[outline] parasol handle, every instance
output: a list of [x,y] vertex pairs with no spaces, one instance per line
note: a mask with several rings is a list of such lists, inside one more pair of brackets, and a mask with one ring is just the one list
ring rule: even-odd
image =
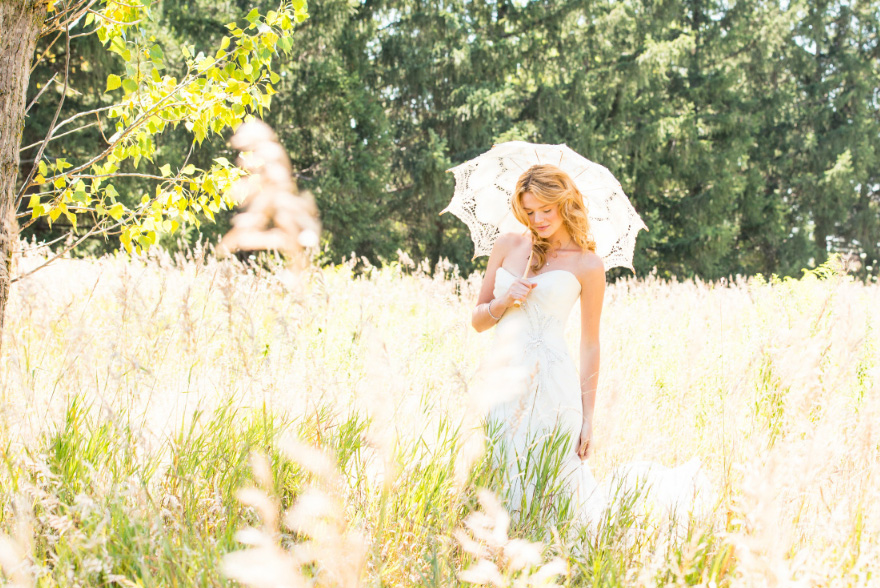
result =
[[534,249],[532,248],[530,252],[530,255],[527,262],[527,265],[523,273],[522,278],[522,279],[526,279],[527,275],[528,275],[533,257]]
[[[528,259],[527,264],[522,276],[522,279],[526,279],[529,272],[533,256],[534,250],[533,247],[530,252],[530,255]],[[521,301],[515,301],[513,306],[520,307],[521,305]]]

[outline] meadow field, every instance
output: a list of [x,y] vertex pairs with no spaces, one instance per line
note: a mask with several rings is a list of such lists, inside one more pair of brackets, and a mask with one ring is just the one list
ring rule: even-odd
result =
[[[460,277],[451,266],[434,277],[404,261],[354,272],[353,264],[303,271],[295,285],[280,268],[219,260],[198,249],[189,255],[63,260],[14,285],[0,359],[0,558],[4,581],[21,586],[442,586],[482,584],[500,586],[870,586],[880,575],[880,285],[856,282],[832,264],[794,280],[751,278],[725,284],[626,279],[608,286],[602,322],[602,369],[596,409],[593,471],[601,480],[618,464],[643,459],[676,465],[698,456],[713,487],[710,514],[689,521],[683,535],[619,511],[596,529],[578,529],[556,496],[524,516],[507,515],[503,479],[486,448],[480,422],[495,392],[484,385],[484,357],[493,335],[473,332],[468,320],[480,277]],[[571,346],[576,351],[577,309],[567,328]],[[24,258],[19,270],[35,266],[39,258]]]

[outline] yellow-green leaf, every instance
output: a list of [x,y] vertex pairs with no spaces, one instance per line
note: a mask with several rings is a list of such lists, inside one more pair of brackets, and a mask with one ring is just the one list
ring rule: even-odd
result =
[[160,172],[163,177],[167,177],[171,175],[171,168],[170,164],[165,164],[159,168]]
[[118,221],[123,216],[124,210],[124,206],[120,203],[115,203],[107,212],[113,219]]
[[108,76],[106,92],[108,92],[119,88],[122,84],[121,78],[118,75],[112,74]]

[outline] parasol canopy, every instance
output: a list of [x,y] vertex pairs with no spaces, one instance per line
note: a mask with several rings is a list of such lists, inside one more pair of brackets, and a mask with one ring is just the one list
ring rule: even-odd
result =
[[498,235],[507,232],[525,233],[526,229],[513,215],[510,202],[518,179],[523,172],[536,164],[552,164],[566,172],[573,180],[583,196],[589,219],[591,232],[597,246],[596,252],[603,260],[606,268],[625,267],[632,269],[632,261],[637,232],[647,228],[625,194],[620,184],[607,168],[585,158],[565,145],[534,144],[520,141],[514,141],[495,145],[489,151],[449,170],[455,177],[456,184],[452,200],[443,212],[451,212],[469,227],[475,247],[474,258],[489,254]]

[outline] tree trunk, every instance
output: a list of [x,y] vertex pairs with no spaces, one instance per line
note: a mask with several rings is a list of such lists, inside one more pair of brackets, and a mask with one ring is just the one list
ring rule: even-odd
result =
[[13,250],[17,243],[17,228],[14,205],[19,164],[19,151],[25,119],[26,95],[35,47],[46,13],[46,0],[0,0],[0,348],[2,348],[5,309],[9,294],[13,256]]

